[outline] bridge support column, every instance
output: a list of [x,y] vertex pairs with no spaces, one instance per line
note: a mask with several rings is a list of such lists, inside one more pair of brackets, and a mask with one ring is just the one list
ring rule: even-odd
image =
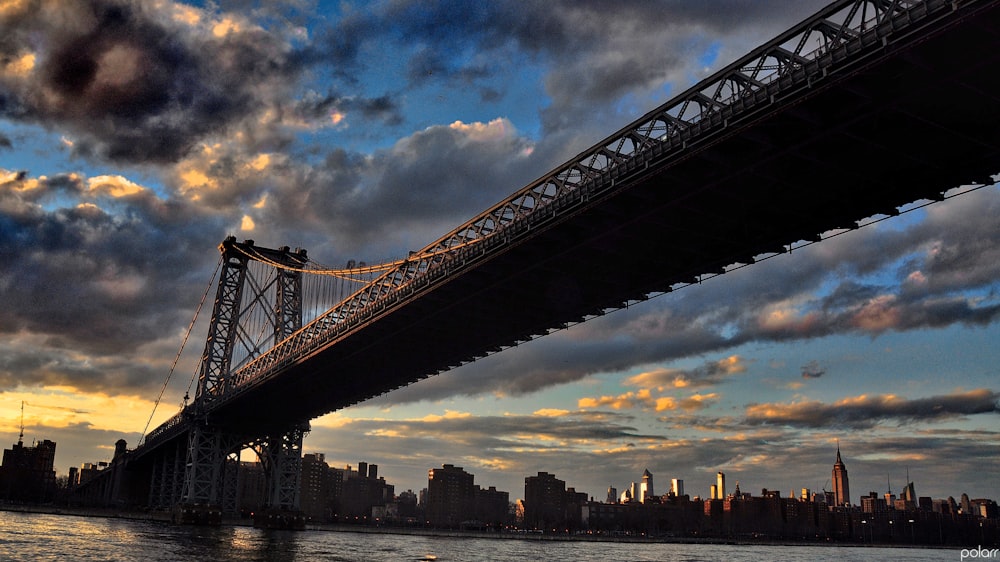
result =
[[223,475],[222,492],[222,509],[224,515],[231,516],[238,516],[240,512],[239,495],[240,455],[240,451],[235,451],[230,453],[224,458],[222,477]]
[[179,442],[167,448],[153,463],[150,486],[150,492],[148,505],[155,509],[169,509],[181,500],[184,479],[185,453],[184,443]]
[[224,465],[229,454],[234,451],[238,453],[241,443],[240,438],[204,423],[198,423],[190,430],[188,441],[181,501],[174,509],[174,520],[183,523],[208,524],[220,524],[223,508],[223,491],[226,485]]
[[265,509],[255,515],[254,525],[258,527],[294,529],[304,528],[305,517],[300,508],[300,493],[303,438],[309,429],[309,423],[305,422],[286,431],[272,434],[258,441],[257,451],[264,469],[268,487]]

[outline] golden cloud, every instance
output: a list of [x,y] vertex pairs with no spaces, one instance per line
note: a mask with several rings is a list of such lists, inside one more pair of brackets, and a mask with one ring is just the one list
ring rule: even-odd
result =
[[32,53],[27,53],[18,58],[12,60],[3,66],[3,73],[14,77],[23,78],[30,74],[35,67],[36,56]]
[[91,192],[105,193],[113,197],[122,197],[142,192],[145,188],[119,175],[103,175],[90,178],[86,181]]
[[560,417],[568,415],[570,413],[568,410],[560,409],[540,409],[532,413],[536,416],[547,417]]
[[653,388],[660,392],[670,388],[678,389],[693,386],[707,386],[720,382],[726,377],[745,372],[747,368],[745,361],[738,355],[733,355],[720,360],[706,363],[696,369],[686,370],[666,368],[641,373],[625,379],[624,385],[645,388]]
[[240,24],[231,17],[228,16],[215,23],[212,27],[212,32],[215,37],[221,38],[231,34],[239,33],[242,29]]

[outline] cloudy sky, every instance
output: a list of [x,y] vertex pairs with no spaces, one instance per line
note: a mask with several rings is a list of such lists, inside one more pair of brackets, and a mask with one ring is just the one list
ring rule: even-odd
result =
[[[0,439],[6,448],[17,440],[24,401],[24,439],[57,441],[56,469],[109,459],[115,439],[138,442],[217,262],[219,243],[229,234],[270,247],[303,247],[320,264],[391,260],[423,246],[819,8],[825,1],[468,1],[224,0],[206,3],[111,0],[0,0]],[[908,471],[919,495],[1000,498],[1000,189],[988,187],[887,220],[585,323],[314,421],[304,447],[338,466],[374,463],[398,491],[424,488],[428,469],[451,463],[468,469],[479,483],[523,496],[523,477],[545,470],[601,500],[610,485],[622,490],[649,468],[661,493],[672,478],[684,478],[688,494],[705,496],[719,469],[746,491],[828,488],[838,440],[850,474],[852,494],[902,489]],[[153,426],[177,411],[208,333],[200,320],[153,417]]]

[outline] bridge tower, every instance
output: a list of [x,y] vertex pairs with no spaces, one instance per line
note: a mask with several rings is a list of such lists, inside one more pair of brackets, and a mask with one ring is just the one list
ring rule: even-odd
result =
[[[309,430],[308,420],[291,421],[281,427],[260,427],[252,424],[253,420],[227,420],[225,426],[213,417],[213,407],[229,398],[232,391],[231,375],[238,366],[250,361],[302,327],[302,269],[306,262],[306,250],[257,248],[252,241],[238,242],[230,236],[220,246],[222,257],[221,271],[206,343],[200,364],[197,390],[193,403],[186,411],[190,422],[185,451],[170,451],[154,471],[150,504],[174,506],[175,519],[187,522],[212,523],[226,513],[238,513],[239,453],[248,447],[256,452],[264,468],[268,486],[264,515],[269,526],[294,526],[299,508],[299,486],[303,437]],[[247,327],[240,321],[251,315],[265,318],[263,326]],[[264,265],[262,274],[255,274],[250,266],[254,261]],[[269,337],[261,338],[253,332],[269,332]]]

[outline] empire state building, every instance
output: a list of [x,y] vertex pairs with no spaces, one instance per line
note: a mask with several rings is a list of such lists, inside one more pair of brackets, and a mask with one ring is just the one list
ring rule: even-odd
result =
[[850,505],[850,499],[848,473],[845,465],[842,460],[838,442],[836,461],[832,471],[832,482],[835,501],[837,506],[841,506]]

